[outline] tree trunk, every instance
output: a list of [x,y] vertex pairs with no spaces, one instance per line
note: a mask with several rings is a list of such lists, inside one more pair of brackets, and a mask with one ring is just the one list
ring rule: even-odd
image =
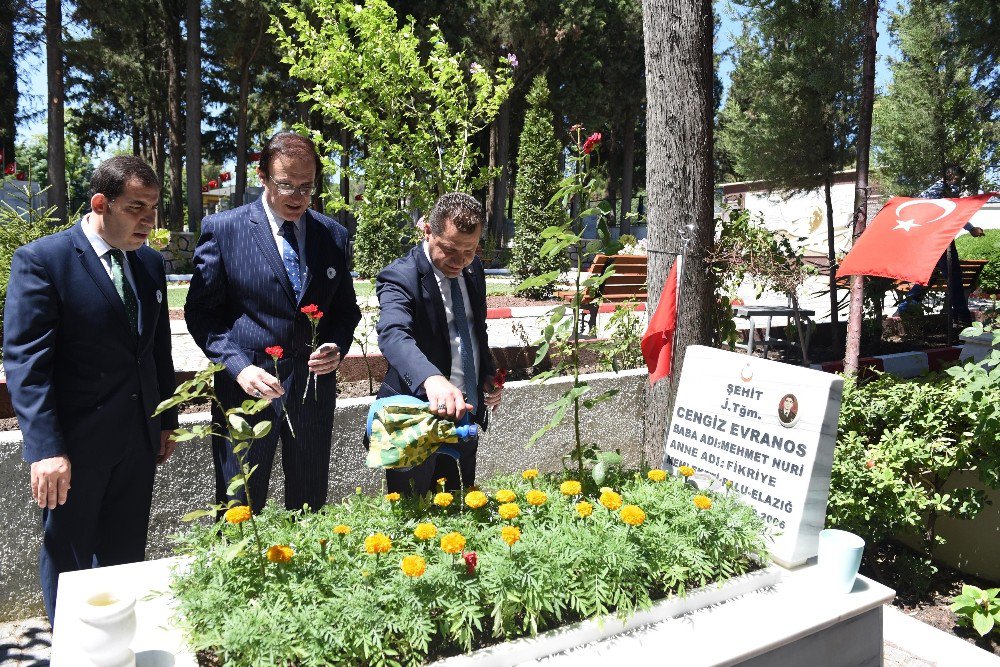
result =
[[165,21],[166,33],[164,39],[167,64],[167,110],[170,174],[170,195],[169,218],[166,225],[170,230],[179,231],[183,230],[183,166],[184,124],[181,107],[181,88],[182,48],[179,18],[171,0],[160,0]]
[[656,383],[646,394],[644,425],[644,455],[652,464],[660,463],[664,450],[664,438],[683,365],[684,351],[689,344],[709,344],[711,331],[710,317],[715,292],[705,258],[714,236],[713,216],[714,196],[712,165],[713,17],[711,0],[643,0],[643,17],[647,95],[647,190],[649,198],[648,259],[649,308],[656,306],[671,267],[683,247],[680,232],[693,225],[680,291],[683,301],[678,313],[673,367],[669,381]]
[[3,0],[0,4],[0,152],[4,156],[0,163],[0,171],[6,164],[15,161],[16,129],[16,118],[18,106],[18,83],[16,74],[14,44],[14,33],[17,14],[13,1]]
[[[320,171],[316,176],[314,184],[316,188],[313,195],[311,203],[311,208],[317,212],[326,213],[324,198],[326,181],[324,172]],[[309,126],[311,130],[318,131],[321,137],[326,138],[326,130],[325,121],[322,113],[316,112],[311,115]],[[318,147],[321,152],[322,147]]]
[[240,73],[239,96],[237,112],[236,178],[235,187],[235,206],[240,206],[244,203],[247,184],[248,120],[248,100],[250,92],[251,70],[258,49],[263,37],[267,22],[262,18],[258,18],[258,32],[253,46],[241,64]]
[[491,168],[500,167],[500,175],[490,181],[487,199],[487,224],[489,236],[501,242],[503,238],[509,176],[508,162],[510,126],[510,104],[509,100],[502,103],[497,117],[491,125],[489,139],[489,164]]
[[165,119],[151,104],[149,110],[150,125],[150,142],[151,160],[160,188],[159,203],[156,221],[157,226],[163,225],[163,208],[164,192],[163,185],[165,177],[167,155],[166,154],[166,137],[167,131]]
[[47,109],[48,151],[47,155],[48,177],[50,188],[48,192],[50,205],[55,206],[54,217],[62,223],[67,220],[67,189],[65,169],[64,67],[61,37],[62,27],[62,13],[61,0],[46,0],[46,27],[47,90],[48,94]]
[[[869,164],[874,93],[877,34],[878,0],[867,0],[865,34],[863,40],[863,67],[857,148],[856,186],[854,203],[853,242],[865,231],[868,214],[869,184]],[[863,321],[863,276],[852,276],[851,280],[847,339],[844,360],[844,372],[849,375],[857,372],[860,353],[860,345]],[[881,331],[881,304],[876,305],[876,331]]]
[[201,159],[201,9],[200,0],[186,0],[187,53],[186,104],[186,158],[187,180],[188,231],[194,232],[199,229],[202,216],[202,205],[201,182],[202,178]]
[[632,221],[630,216],[632,205],[632,195],[634,174],[635,137],[636,119],[636,112],[629,106],[623,137],[623,147],[621,193],[621,216],[619,220],[620,235],[630,234]]
[[[352,204],[350,196],[350,180],[348,175],[350,166],[350,158],[351,136],[347,130],[343,129],[341,132],[341,144],[342,148],[340,156],[340,193],[343,203],[348,207]],[[343,226],[348,229],[350,236],[353,236],[354,229],[350,229],[349,221],[350,208],[345,208],[340,211],[340,221]]]
[[824,188],[827,212],[828,259],[829,267],[829,284],[831,313],[830,318],[831,346],[834,354],[840,354],[843,344],[840,335],[838,300],[836,281],[836,260],[834,230],[834,219],[832,199],[832,175],[828,173],[824,176]]

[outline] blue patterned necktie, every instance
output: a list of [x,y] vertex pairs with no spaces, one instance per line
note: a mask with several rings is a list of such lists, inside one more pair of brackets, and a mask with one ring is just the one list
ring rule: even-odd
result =
[[468,403],[472,405],[474,413],[478,406],[478,387],[473,348],[470,330],[461,289],[459,283],[459,278],[449,278],[452,302],[453,320],[454,325],[460,338],[460,348],[464,377],[465,391]]
[[293,221],[285,221],[282,227],[282,233],[284,241],[282,245],[282,259],[294,292],[296,301],[298,301],[301,295],[301,272],[298,241],[295,232],[295,226]]
[[134,291],[124,274],[124,264],[125,256],[123,251],[117,248],[113,248],[108,251],[112,259],[111,267],[112,267],[111,277],[117,292],[123,302],[133,333],[138,334],[138,302]]

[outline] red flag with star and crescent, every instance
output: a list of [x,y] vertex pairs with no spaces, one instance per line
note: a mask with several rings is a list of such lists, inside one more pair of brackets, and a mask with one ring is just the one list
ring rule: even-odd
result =
[[995,193],[989,193],[969,197],[934,199],[895,197],[889,200],[868,225],[839,266],[837,276],[866,275],[887,277],[926,285],[938,261],[956,235],[970,219]]

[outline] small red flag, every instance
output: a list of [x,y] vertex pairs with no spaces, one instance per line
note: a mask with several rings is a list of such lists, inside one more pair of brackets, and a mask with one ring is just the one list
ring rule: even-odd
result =
[[958,232],[995,192],[963,198],[933,199],[894,197],[882,208],[855,243],[839,267],[837,276],[864,275],[880,276],[923,284],[927,284],[938,261]]
[[4,166],[4,175],[12,175],[16,173],[17,169],[16,162],[13,162]]
[[676,327],[677,307],[677,275],[679,258],[673,265],[667,278],[655,311],[650,320],[641,342],[641,348],[649,374],[649,380],[651,385],[660,379],[671,376],[671,369],[674,331]]

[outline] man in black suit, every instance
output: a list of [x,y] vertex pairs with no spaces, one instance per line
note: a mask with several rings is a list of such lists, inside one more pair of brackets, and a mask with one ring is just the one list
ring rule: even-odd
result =
[[144,244],[155,222],[160,190],[154,170],[136,156],[116,156],[97,167],[91,182],[91,212],[73,227],[23,246],[13,256],[4,321],[4,365],[13,404],[24,438],[24,460],[31,465],[31,493],[42,510],[44,537],[40,557],[40,573],[47,615],[53,622],[58,579],[61,572],[144,560],[155,467],[169,458],[175,446],[169,437],[177,424],[176,410],[150,417],[159,403],[172,395],[175,388],[163,258]]
[[[502,387],[493,386],[495,368],[489,348],[486,327],[486,290],[484,269],[476,251],[485,220],[482,207],[473,197],[462,193],[443,194],[423,224],[424,242],[388,266],[377,276],[376,285],[381,311],[377,327],[379,347],[389,366],[378,396],[409,395],[427,400],[437,415],[457,421],[470,411],[475,421],[485,426],[487,411],[501,403]],[[390,492],[423,494],[430,490],[435,480],[444,476],[447,488],[458,488],[458,470],[453,458],[435,454],[424,463],[409,470],[387,470],[387,485]],[[476,442],[463,446],[460,460],[462,481],[468,487],[475,482]]]

